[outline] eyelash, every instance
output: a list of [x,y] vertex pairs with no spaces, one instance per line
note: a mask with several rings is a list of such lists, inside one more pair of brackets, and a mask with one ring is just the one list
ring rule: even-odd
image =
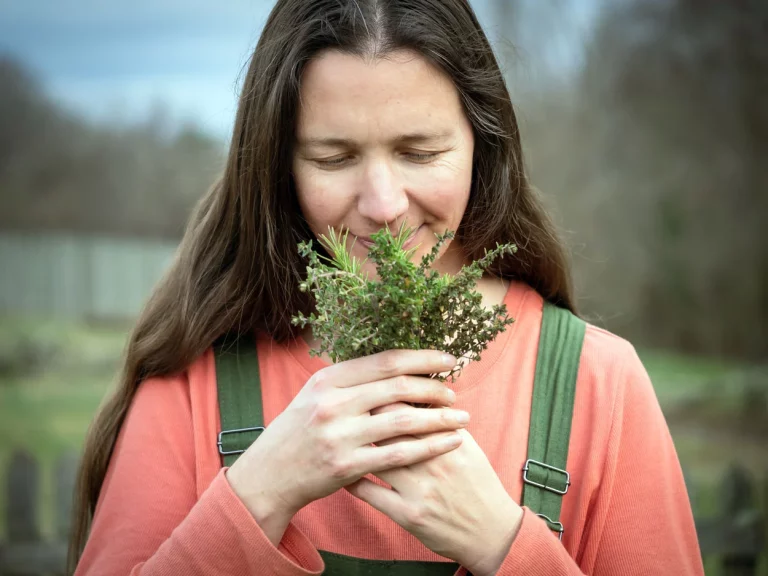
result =
[[413,159],[419,162],[425,162],[435,158],[440,153],[436,152],[431,152],[429,153],[409,153],[408,155]]
[[[407,153],[406,156],[418,163],[425,163],[437,157],[440,153],[438,152],[431,152],[427,153]],[[343,166],[346,161],[349,160],[349,157],[342,157],[328,160],[315,160],[319,165],[329,167],[338,167]]]
[[348,160],[348,156],[329,160],[316,160],[317,163],[323,166],[327,166],[332,167],[339,166]]

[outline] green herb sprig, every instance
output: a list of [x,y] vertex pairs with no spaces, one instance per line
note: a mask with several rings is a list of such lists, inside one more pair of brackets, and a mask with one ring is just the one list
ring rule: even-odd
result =
[[[460,359],[477,361],[490,342],[514,320],[508,317],[505,304],[500,304],[487,311],[482,305],[482,295],[473,289],[489,265],[498,257],[515,253],[517,249],[514,244],[499,245],[455,275],[441,274],[430,268],[438,256],[442,245],[455,236],[451,230],[437,236],[437,243],[418,265],[410,261],[417,248],[404,249],[404,245],[414,231],[402,225],[395,236],[386,228],[374,234],[368,256],[376,264],[379,280],[372,280],[361,270],[364,262],[350,255],[346,248],[348,232],[338,233],[331,227],[328,236],[320,235],[320,241],[331,257],[322,256],[314,250],[310,241],[298,244],[300,254],[308,260],[306,279],[299,285],[302,291],[312,290],[316,308],[308,317],[301,313],[292,318],[293,324],[301,327],[312,326],[313,334],[319,341],[319,348],[309,351],[314,357],[326,353],[335,363],[392,349],[436,349],[445,351]],[[460,362],[448,374],[432,375],[442,381],[455,379],[460,373],[464,363]]]

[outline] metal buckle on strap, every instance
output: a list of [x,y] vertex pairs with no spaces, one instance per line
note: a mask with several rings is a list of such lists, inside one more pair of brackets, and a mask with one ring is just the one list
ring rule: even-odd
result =
[[[570,476],[567,471],[532,459],[527,459],[523,468],[523,481],[528,484],[561,495],[566,494],[570,485]],[[528,477],[528,472],[530,469],[531,465],[536,465],[548,470],[549,470],[565,475],[565,486],[564,490],[559,490],[556,488],[536,482]]]
[[552,530],[558,533],[558,537],[561,542],[564,529],[562,522],[553,522],[550,518],[543,514],[535,514],[544,519],[548,523],[548,527]]
[[223,439],[224,435],[230,434],[250,432],[257,431],[264,431],[266,427],[253,427],[249,428],[245,428],[230,430],[221,431],[218,435],[217,445],[218,447],[218,452],[222,455],[242,454],[246,449],[238,450],[233,450],[227,451],[223,450]]

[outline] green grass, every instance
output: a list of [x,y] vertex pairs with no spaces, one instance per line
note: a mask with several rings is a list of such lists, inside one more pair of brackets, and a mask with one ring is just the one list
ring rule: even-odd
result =
[[741,365],[730,362],[706,358],[687,357],[664,351],[642,350],[638,352],[653,382],[656,393],[662,406],[668,406],[673,403],[698,395],[710,382],[728,377],[732,373],[741,369]]
[[3,321],[0,325],[0,348],[13,348],[12,340],[23,341],[46,350],[39,366],[20,366],[18,373],[0,377],[0,450],[7,447],[24,448],[47,458],[66,449],[78,449],[83,439],[86,428],[106,391],[114,381],[127,334],[126,330],[69,327],[59,324]]
[[[12,370],[0,375],[0,502],[0,518],[5,518],[7,465],[14,451],[24,449],[35,456],[41,467],[40,524],[45,536],[53,533],[53,486],[52,475],[57,457],[67,451],[80,452],[87,428],[103,397],[113,383],[127,334],[127,328],[73,326],[61,323],[5,318],[0,320],[0,357],[7,369],[9,362],[16,362]],[[4,520],[0,524],[0,538],[5,537],[6,527]],[[31,351],[35,352],[28,359],[15,360]]]
[[644,351],[640,355],[651,377],[657,395],[670,427],[683,465],[697,480],[721,474],[730,463],[738,463],[759,474],[768,473],[768,447],[764,441],[768,434],[768,365],[746,365],[709,359],[700,359],[680,356],[663,352]]
[[[127,334],[127,327],[89,327],[22,319],[0,319],[0,367],[22,343],[30,350],[41,350],[38,368],[22,366],[12,374],[0,375],[0,519],[5,517],[5,474],[10,456],[16,449],[26,449],[36,456],[44,472],[41,487],[41,526],[46,535],[53,534],[53,486],[51,475],[57,457],[66,450],[80,451],[86,430],[106,392],[113,384]],[[696,487],[694,498],[698,514],[714,515],[719,509],[717,485],[728,465],[735,461],[763,477],[768,471],[768,451],[762,438],[743,428],[744,415],[754,407],[744,401],[745,389],[768,391],[768,366],[749,366],[703,358],[685,357],[664,352],[645,350],[640,355],[649,373],[671,429],[680,458],[688,477]],[[707,574],[718,574],[709,559]],[[5,523],[0,521],[0,540],[5,536]],[[761,574],[768,574],[765,565]]]
[[[719,483],[730,465],[738,465],[749,471],[756,480],[762,480],[762,487],[768,485],[768,365],[749,366],[727,361],[682,356],[665,352],[644,350],[639,353],[648,371],[671,431],[680,460],[688,480],[695,515],[704,517],[716,515],[722,511]],[[705,558],[705,571],[708,576],[719,576],[721,572],[717,558]],[[768,510],[768,491],[764,488],[754,495],[763,512]],[[763,553],[757,574],[768,576],[768,554]]]

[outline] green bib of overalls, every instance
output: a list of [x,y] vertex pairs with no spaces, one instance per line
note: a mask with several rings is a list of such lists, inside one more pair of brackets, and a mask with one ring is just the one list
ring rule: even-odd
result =
[[[577,373],[586,324],[570,312],[545,302],[535,372],[527,459],[521,472],[523,483],[522,503],[547,521],[548,525],[562,538],[563,526],[559,521],[562,496],[567,492],[571,480],[566,468]],[[222,429],[218,437],[218,448],[225,466],[231,466],[264,429],[260,376],[255,341],[251,335],[243,335],[232,340],[224,340],[214,346],[219,407]],[[332,576],[452,576],[460,568],[457,563],[449,562],[369,560],[319,550],[326,567],[324,574]]]

